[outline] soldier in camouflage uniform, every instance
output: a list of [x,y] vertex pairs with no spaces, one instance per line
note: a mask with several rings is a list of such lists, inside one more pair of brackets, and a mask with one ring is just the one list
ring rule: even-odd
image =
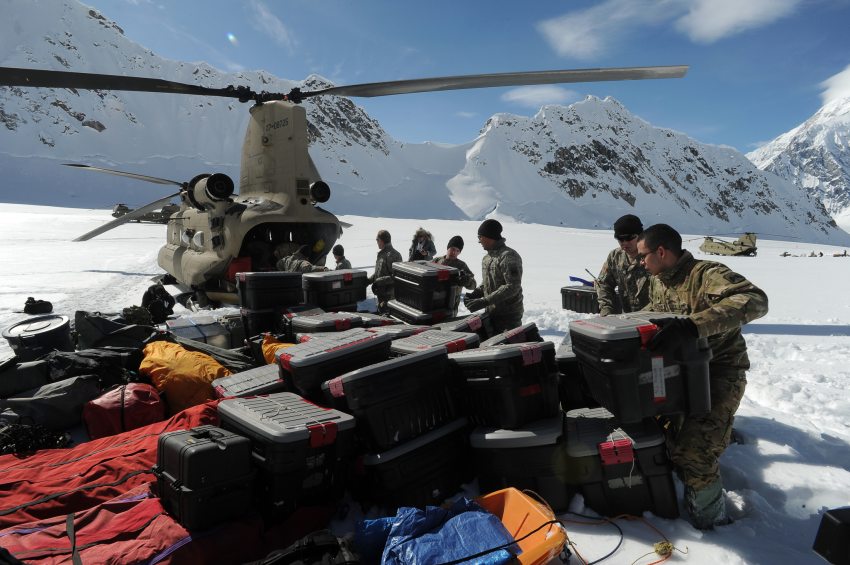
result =
[[706,529],[729,523],[725,508],[718,459],[730,442],[734,417],[744,393],[749,362],[741,325],[766,315],[768,308],[768,299],[764,292],[746,279],[720,263],[696,260],[691,253],[681,249],[681,235],[668,225],[658,223],[644,231],[638,238],[638,257],[651,274],[649,304],[644,310],[684,314],[688,317],[652,320],[660,328],[649,344],[650,349],[662,352],[675,350],[686,336],[707,338],[713,353],[709,366],[711,398],[710,413],[673,418],[667,430],[668,448],[672,462],[685,485],[685,504],[692,522],[697,528]]
[[351,269],[352,267],[350,261],[346,258],[345,258],[343,245],[337,244],[332,249],[332,253],[334,257],[336,263],[335,270]]
[[[464,242],[461,236],[457,235],[451,238],[448,243],[446,255],[434,259],[434,263],[450,266],[459,270],[459,277],[458,281],[461,286],[469,290],[473,290],[477,287],[474,275],[466,263],[458,258],[464,246]],[[457,311],[461,297],[460,289],[457,290],[453,307],[453,311]]]
[[311,272],[320,272],[329,270],[326,267],[314,265],[307,259],[310,249],[308,245],[303,245],[294,253],[284,257],[277,262],[276,266],[279,271],[298,272],[304,273]]
[[471,313],[484,308],[489,313],[494,333],[499,333],[520,326],[524,309],[521,283],[522,275],[522,261],[517,252],[505,245],[505,239],[501,237],[502,225],[494,219],[486,219],[478,229],[479,242],[487,253],[482,260],[482,275],[483,283],[472,292],[467,294],[465,304]]
[[602,267],[596,282],[596,288],[601,316],[605,316],[625,312],[633,312],[642,309],[648,302],[649,281],[650,276],[637,258],[637,236],[644,230],[640,219],[636,216],[629,214],[621,217],[614,223],[614,236],[619,243],[619,247],[611,251]]
[[372,290],[376,297],[379,312],[386,312],[386,302],[394,298],[394,281],[392,275],[392,264],[395,262],[402,262],[402,255],[392,247],[391,240],[391,236],[389,232],[385,230],[381,230],[377,233],[376,240],[379,250],[377,254],[375,268],[373,273],[368,279],[368,283],[372,284]]

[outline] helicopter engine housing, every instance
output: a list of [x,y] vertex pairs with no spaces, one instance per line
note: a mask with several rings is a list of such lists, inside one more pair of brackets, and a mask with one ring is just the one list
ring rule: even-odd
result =
[[216,206],[216,204],[227,201],[233,193],[235,186],[233,181],[228,175],[221,173],[198,175],[189,183],[189,189],[187,195],[194,206],[200,210],[205,210]]

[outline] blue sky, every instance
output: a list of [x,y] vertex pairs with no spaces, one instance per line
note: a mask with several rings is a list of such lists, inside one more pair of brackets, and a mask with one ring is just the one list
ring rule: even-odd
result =
[[691,69],[684,79],[565,85],[518,89],[505,88],[354,99],[400,141],[460,143],[473,139],[488,117],[500,111],[532,116],[543,103],[567,104],[589,95],[615,97],[634,113],[657,126],[673,128],[706,143],[727,144],[746,152],[805,121],[829,98],[850,94],[850,0],[667,0],[535,1],[531,2],[436,0],[426,2],[330,0],[245,1],[211,0],[90,0],[86,1],[123,27],[127,36],[164,57],[187,61],[204,61],[223,70],[264,69],[281,78],[300,80],[315,72],[339,85],[435,76],[531,70],[690,64]]

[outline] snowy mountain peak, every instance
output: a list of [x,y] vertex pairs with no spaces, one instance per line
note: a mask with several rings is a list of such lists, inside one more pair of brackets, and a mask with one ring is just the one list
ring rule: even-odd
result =
[[[533,117],[501,113],[488,119],[476,140],[460,146],[398,143],[360,107],[345,97],[321,96],[306,100],[311,155],[333,195],[328,207],[334,212],[389,217],[478,219],[494,212],[520,221],[605,229],[622,213],[638,213],[646,224],[662,221],[701,232],[758,231],[795,236],[806,240],[844,242],[850,237],[836,227],[821,205],[795,186],[756,169],[733,149],[703,145],[681,134],[657,128],[630,113],[617,99],[589,97],[569,106],[545,106]],[[159,93],[52,89],[0,88],[0,164],[13,202],[110,207],[121,200],[136,206],[157,198],[154,189],[107,175],[86,175],[57,165],[63,162],[81,162],[185,181],[201,172],[222,172],[239,179],[238,166],[249,106],[232,99]],[[164,59],[125,37],[118,24],[74,0],[43,2],[7,0],[17,17],[0,20],[0,65],[160,78],[209,87],[248,86],[257,91],[286,92],[297,85],[309,91],[334,86],[327,78],[312,74],[300,82],[278,78],[263,70],[224,73],[204,63],[188,63]]]

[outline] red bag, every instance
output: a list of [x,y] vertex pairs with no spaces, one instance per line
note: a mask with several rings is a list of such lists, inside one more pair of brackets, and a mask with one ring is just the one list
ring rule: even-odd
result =
[[83,408],[83,418],[91,440],[113,435],[163,420],[165,416],[164,411],[164,406],[156,389],[151,385],[143,383],[127,383],[119,386],[88,402]]

